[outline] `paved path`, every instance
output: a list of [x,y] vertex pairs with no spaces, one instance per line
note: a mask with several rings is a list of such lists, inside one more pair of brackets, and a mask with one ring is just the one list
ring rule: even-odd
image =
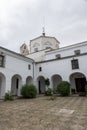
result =
[[0,102],[0,130],[87,130],[87,97],[57,97],[57,99],[53,100],[54,101],[48,99],[50,98],[46,97],[38,97],[40,98],[32,99],[28,99],[24,100],[24,99],[17,100],[6,102]]

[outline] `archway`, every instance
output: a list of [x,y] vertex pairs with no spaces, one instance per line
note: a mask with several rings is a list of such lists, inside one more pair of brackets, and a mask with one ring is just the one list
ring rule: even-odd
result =
[[46,89],[45,86],[45,78],[43,76],[39,76],[37,79],[38,83],[39,94],[45,94]]
[[29,75],[26,79],[26,84],[30,85],[31,84],[33,83],[33,78],[30,76]]
[[70,75],[70,76],[71,90],[75,92],[74,93],[82,92],[86,92],[85,91],[86,77],[83,73],[77,72]]
[[0,73],[0,98],[4,96],[5,94],[6,81],[6,79],[4,75],[5,74]]
[[62,81],[62,77],[60,75],[54,74],[56,75],[53,75],[51,79],[52,79],[53,91],[55,94],[57,91],[57,85]]
[[21,76],[16,74],[16,75],[13,76],[11,82],[11,91],[12,95],[17,96],[20,94],[20,90],[21,86],[22,82],[21,84],[22,80]]

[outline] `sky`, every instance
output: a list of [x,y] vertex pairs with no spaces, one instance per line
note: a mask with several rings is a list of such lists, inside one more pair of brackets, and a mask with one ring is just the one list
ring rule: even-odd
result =
[[59,42],[60,40],[60,47],[61,47],[77,43],[85,41],[87,41],[87,0],[0,0],[0,46],[2,46],[13,51],[18,52],[20,51],[20,46],[24,43],[26,43],[29,47],[29,44],[30,40],[31,40],[41,35],[42,35],[42,29],[44,25],[45,27],[45,32],[47,36],[49,36],[56,37]]

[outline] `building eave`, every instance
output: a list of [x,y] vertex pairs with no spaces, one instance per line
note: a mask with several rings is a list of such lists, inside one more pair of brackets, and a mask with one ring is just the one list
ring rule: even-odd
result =
[[36,62],[34,63],[38,64],[45,63],[49,62],[58,61],[71,58],[78,58],[78,57],[87,55],[87,53],[81,53],[83,54],[76,55],[72,55],[59,58],[58,58],[47,60]]
[[6,48],[0,46],[0,50],[1,52],[14,57],[17,58],[21,59],[25,61],[35,62],[34,61],[34,60],[30,58],[24,56],[20,54],[10,50]]
[[40,36],[35,38],[29,41],[31,42],[40,38],[52,38],[55,39],[60,45],[60,43],[55,37],[47,36],[41,36],[43,35]]
[[70,49],[77,47],[83,46],[87,45],[87,41],[83,41],[85,42],[76,43],[72,45],[70,45],[56,49],[48,51],[46,51],[46,55],[47,54],[58,52]]

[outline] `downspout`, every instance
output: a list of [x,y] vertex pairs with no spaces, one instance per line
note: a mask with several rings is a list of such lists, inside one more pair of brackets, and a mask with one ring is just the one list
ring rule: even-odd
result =
[[34,60],[32,64],[33,64],[33,80],[34,78]]

